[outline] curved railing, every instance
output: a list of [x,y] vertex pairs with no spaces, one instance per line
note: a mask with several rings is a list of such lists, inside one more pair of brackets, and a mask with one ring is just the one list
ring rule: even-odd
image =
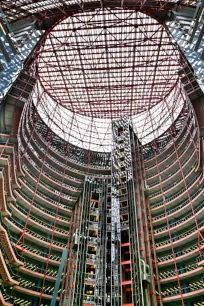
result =
[[[21,179],[20,177],[20,181],[22,181],[26,187],[27,187],[32,190],[35,194],[39,195],[40,197],[44,199],[48,202],[54,203],[57,207],[59,205],[59,203],[51,198],[45,195],[39,191],[35,189],[32,185],[25,180],[26,179],[22,177]],[[72,201],[74,203],[76,202],[77,198],[75,197],[68,196],[67,199],[68,200]],[[64,204],[60,204],[62,207],[66,207],[68,208],[69,206]]]
[[[43,294],[46,294],[51,296],[53,295],[54,287],[55,286],[44,286],[43,288],[35,285],[35,283],[31,281],[26,280],[22,280],[19,285],[21,287],[26,288],[32,291],[41,292],[41,290],[43,290]],[[57,293],[60,293],[60,289],[59,292]]]
[[[180,158],[185,151],[187,147],[189,147],[197,133],[197,131],[192,129],[192,133],[191,142],[187,141],[187,137],[189,134],[189,130],[187,130],[184,136],[180,141],[178,144],[177,149],[179,157]],[[173,146],[172,148],[172,152],[169,152],[171,153],[165,155],[161,160],[159,160],[158,166],[160,166],[164,161],[168,161],[169,158],[173,156],[176,152]],[[154,168],[158,165],[154,164],[153,166],[145,167],[146,171],[151,170],[149,169]],[[155,173],[146,176],[148,180],[149,177],[150,178],[156,174],[158,172],[153,172]],[[168,163],[167,165],[162,168],[161,171],[165,170],[169,165]],[[184,147],[180,153],[179,151],[183,144],[185,144]],[[174,163],[177,160],[176,155],[175,158]],[[192,123],[191,126],[192,128]],[[186,144],[185,142],[186,140]]]
[[[48,185],[41,180],[39,181],[39,185],[42,185],[47,189],[51,191],[52,191],[52,192],[55,196],[57,195],[58,197],[60,193],[60,197],[67,198],[67,199],[74,198],[74,197],[61,192]],[[28,174],[31,179],[35,181],[36,184],[38,180],[38,178],[24,165],[23,164],[22,168],[25,169],[25,170]]]
[[[188,188],[188,190],[190,186],[192,186],[195,181],[200,177],[201,177],[201,174],[197,173],[197,174],[187,185],[187,186],[183,188],[178,192],[176,193],[172,196],[168,198],[165,198],[165,203],[167,203],[178,197],[180,195],[186,191],[186,187]],[[161,206],[165,205],[164,204],[163,201],[155,204],[153,204],[151,205],[151,209]]]
[[[70,218],[67,218],[59,214],[56,215],[56,213],[46,209],[42,206],[38,204],[35,202],[34,202],[31,204],[40,210],[46,213],[47,214],[52,215],[55,219],[55,217],[64,221],[70,222]],[[24,199],[27,201],[28,201],[28,205],[30,205],[30,203],[31,199],[26,195],[21,191],[23,190],[18,190],[17,193],[19,193],[22,197]]]
[[[189,199],[185,200],[185,201],[174,208],[169,210],[164,213],[154,217],[152,217],[152,221],[155,221],[160,219],[166,217],[166,215],[170,215],[179,210],[187,205],[189,205]],[[199,194],[204,190],[204,186],[200,188],[195,192],[195,193],[191,195],[191,200],[192,200]]]
[[196,291],[200,289],[204,289],[204,285],[203,281],[199,281],[197,282],[191,283],[190,285],[184,288],[172,287],[162,292],[162,295],[166,297],[169,296],[180,295],[180,293],[184,294]]
[[[158,229],[155,229],[154,232],[156,234],[160,233],[169,229],[170,228],[172,228],[186,221],[192,217],[194,215],[192,211],[191,213],[190,213],[184,217],[183,217],[180,219],[174,222],[169,224],[169,226],[164,226]],[[194,209],[194,212],[195,214],[204,208],[204,203],[201,203],[199,206]]]
[[204,260],[204,252],[203,254],[197,257],[196,260],[197,264]]
[[[28,154],[28,150],[30,150],[31,155],[39,162],[44,163],[42,162],[46,163],[45,162],[42,157],[38,154],[30,142],[29,142],[27,137],[25,135],[24,138],[20,135],[19,134],[18,141],[19,143],[22,151],[26,153],[23,155],[27,155],[27,157],[31,159],[30,155]],[[78,174],[79,173],[82,177],[86,175],[86,172],[80,171],[76,171],[76,169],[66,166],[66,170],[68,170],[72,173],[74,174]],[[64,169],[63,164],[62,169],[63,167],[62,171],[58,170],[57,167],[53,167],[52,165],[52,168],[62,176],[63,175],[64,177]],[[66,176],[72,180],[77,179],[75,180],[80,180],[72,176],[71,176],[66,173],[65,174]],[[49,158],[51,162],[52,160],[46,153],[46,157],[47,159]],[[53,159],[54,163],[59,166],[59,163],[57,162]],[[47,163],[48,165],[51,163]]]
[[[163,192],[166,192],[176,185],[180,183],[180,182],[184,180],[182,176],[180,179],[173,181],[174,182],[168,185],[168,186],[163,188],[163,190],[162,188]],[[149,196],[150,199],[157,196],[158,195],[162,195],[161,191],[157,192],[156,192]],[[186,177],[189,173],[194,171],[195,170],[191,168],[190,167],[188,171],[186,171],[185,175]],[[197,163],[197,159],[194,164],[191,166],[195,166]]]
[[[50,165],[50,164],[45,161],[44,162],[44,166],[45,166],[49,169],[50,169],[59,175],[63,178],[68,180],[73,181],[78,184],[80,185],[82,181],[78,179],[67,174],[64,175],[64,174],[54,167]],[[31,158],[26,151],[25,156],[28,160],[29,159],[30,162],[35,166],[37,165]],[[36,158],[35,154],[34,157]]]
[[190,264],[192,265],[188,265],[183,268],[179,269],[177,269],[177,272],[175,269],[166,271],[161,273],[160,271],[159,276],[160,279],[164,279],[172,277],[177,276],[178,273],[178,275],[182,275],[184,274],[192,271],[198,269],[198,268],[197,264]]
[[56,277],[58,273],[58,270],[54,270],[50,269],[50,268],[46,270],[46,271],[43,269],[38,267],[37,265],[36,267],[36,264],[29,263],[25,263],[24,265],[24,269],[25,268],[34,272],[36,272],[44,275],[45,272],[47,273],[45,274],[52,277]]
[[[39,155],[33,147],[31,143],[28,139],[26,135],[22,136],[23,135],[19,134],[18,140],[21,145],[21,150],[26,151],[26,155],[28,149],[30,149],[32,155],[34,151],[35,152],[34,157],[38,159],[39,161],[43,162],[43,158]],[[61,167],[62,167],[62,171],[59,171],[56,167],[52,167],[54,170],[64,176],[64,170],[65,164],[62,163],[57,160],[53,157],[47,153],[46,153],[45,149],[40,146],[41,147],[37,149],[40,151],[38,152],[44,151],[46,154],[46,158],[49,159],[51,160],[49,161],[54,161],[55,164]],[[87,174],[89,170],[91,169],[86,167],[87,171],[82,171],[78,169],[76,169],[67,165],[66,166],[66,171],[70,171],[70,172],[75,175],[79,175],[82,177],[79,179],[83,179]],[[97,177],[101,177],[103,175],[95,173],[92,172],[93,175]],[[102,174],[106,177],[110,177],[110,173],[106,173],[108,174]],[[76,180],[78,179],[73,176],[71,176],[69,177],[73,180],[76,179]],[[38,144],[36,143],[34,144],[38,147]],[[109,169],[104,169],[107,171],[109,171]],[[70,176],[66,173],[66,177],[67,175],[68,177]],[[48,165],[50,164],[49,162]]]
[[[170,260],[174,258],[175,256],[175,258],[183,256],[192,252],[198,249],[199,248],[198,244],[196,244],[188,248],[184,249],[182,248],[180,251],[169,254],[170,255],[161,256],[157,258],[158,262],[162,262]],[[200,246],[204,246],[204,241],[201,241],[200,244]]]
[[[41,177],[42,179],[42,175],[46,178],[52,179],[50,180],[54,182],[56,182],[61,188],[61,186],[76,192],[79,192],[83,189],[75,187],[71,185],[69,185],[59,180],[58,180],[54,177],[50,175],[46,172],[46,173],[42,171],[42,173]],[[39,166],[34,163],[36,162],[31,162],[31,160],[30,159],[26,157],[28,161],[30,164],[31,165],[40,172],[42,170]],[[22,168],[27,170],[28,169],[26,165],[24,163],[22,167]],[[37,178],[36,175],[33,174],[32,171],[29,170],[29,173],[33,175],[36,179]],[[44,183],[41,179],[41,183],[43,184]],[[80,182],[81,184],[81,181]]]
[[[66,247],[66,244],[64,243],[62,243],[53,239],[45,237],[27,228],[26,229],[26,233],[31,235],[31,236],[36,238],[40,240],[48,243],[52,243],[53,245],[58,246],[64,248]],[[19,229],[24,230],[24,225],[23,225],[11,217],[9,217],[11,216],[7,217],[9,221],[18,227]]]
[[[1,224],[2,226],[6,231],[8,235],[10,241],[12,242],[12,236],[8,227],[2,220],[2,216],[1,219]],[[18,253],[14,247],[13,246],[13,250],[15,254],[15,255],[19,260],[20,262],[24,263],[24,258]]]
[[[57,135],[53,133],[52,141],[51,142],[51,146],[53,153],[54,154],[59,155],[62,157],[64,155],[64,151],[62,148],[64,149],[65,143],[66,143],[67,147],[67,151],[69,152],[69,161],[74,164],[78,164],[82,166],[83,167],[87,167],[88,164],[87,159],[87,155],[90,154],[90,163],[89,168],[90,166],[94,169],[105,169],[110,168],[110,153],[97,152],[90,152],[84,149],[80,148],[77,147],[67,142],[66,142]],[[46,147],[45,139],[47,127],[43,121],[39,118],[37,124],[35,124],[35,131],[38,136],[45,145]],[[28,122],[32,126],[28,128],[30,132],[34,124],[33,122],[32,115],[34,111],[34,107],[32,105],[26,114],[27,119],[25,117],[24,122],[26,119],[26,126]],[[75,153],[75,152],[78,152],[77,157]],[[25,126],[25,121],[24,124]]]
[[[29,216],[30,219],[36,222],[36,223],[41,225],[47,228],[47,229],[54,230],[54,231],[60,233],[69,235],[68,234],[68,230],[64,230],[57,227],[55,226],[53,229],[53,225],[39,219],[34,216],[30,213]],[[21,207],[16,203],[13,203],[15,204],[11,204],[16,208],[16,210],[21,212],[25,217],[26,218],[28,211],[27,211]]]
[[[172,237],[172,242],[175,242],[183,238],[187,237],[193,233],[195,233],[197,229],[197,228],[195,225],[194,227],[183,233],[179,235]],[[171,243],[170,239],[160,242],[156,243],[155,246],[158,247],[167,245]],[[204,220],[199,222],[198,223],[198,227],[200,228],[204,226]]]
[[13,280],[18,281],[20,280],[20,277],[16,274],[14,272],[9,263],[9,259],[6,254],[2,245],[1,244],[0,242],[0,250],[4,259],[4,261],[9,272],[10,276]]
[[[192,118],[190,118],[190,113],[188,113],[186,118],[185,123],[177,134],[175,138],[174,136],[174,142],[177,147],[179,147],[180,143],[182,142],[185,137],[185,134],[188,133],[188,129],[186,132],[185,129],[187,129],[187,126],[192,126],[193,120],[192,122]],[[164,153],[167,157],[167,154],[165,154],[171,147],[173,143],[172,140],[171,131],[170,134],[167,136],[169,137],[169,141],[166,142],[167,145],[165,147],[161,147],[161,150],[157,153],[157,157],[160,158]],[[155,151],[153,151],[152,154],[147,157],[144,154],[144,159],[146,164],[154,160],[155,156]],[[171,152],[170,153],[171,155]]]
[[[164,169],[159,170],[159,172],[155,172],[157,176],[161,176],[163,181],[164,181],[170,177],[171,177],[180,170],[180,166],[179,166],[172,172],[171,170],[170,174],[164,176],[163,177],[162,172]],[[189,158],[192,158],[195,153],[195,152],[194,148],[189,154],[189,151],[184,161],[180,162],[180,165],[182,166],[182,170],[188,162]],[[156,185],[159,184],[159,181],[155,182],[157,183],[154,182],[150,184],[148,182],[148,187],[151,188],[151,187]],[[179,162],[177,161],[179,160],[175,160],[175,163]],[[165,167],[166,170],[169,166],[168,164],[167,167]],[[171,164],[170,169],[173,165],[175,164]],[[192,153],[194,154],[191,154]]]
[[[64,168],[66,165],[66,171],[69,171],[74,174],[79,174],[83,177],[84,176],[86,176],[87,172],[82,171],[78,169],[73,168],[60,162],[50,155],[49,156],[48,151],[46,154],[46,150],[44,148],[40,147],[39,148],[37,143],[34,144],[38,147],[38,150],[44,152],[46,155],[46,159],[50,159],[50,163],[52,160],[56,165],[61,167],[63,169],[59,172],[62,174],[63,174]],[[24,139],[27,144],[27,148],[30,148],[31,151],[35,152],[35,156],[40,160],[43,161],[43,157],[40,156],[36,151],[31,143],[32,142],[29,142],[27,137],[25,135]]]
[[[11,234],[10,237],[13,245],[16,245],[18,242],[18,246],[22,248],[24,249],[22,250],[26,250],[32,253],[45,258],[46,261],[48,258],[52,260],[56,261],[60,263],[61,257],[62,256],[59,256],[51,254],[46,253],[27,245],[22,243],[18,241],[18,239],[14,237]],[[17,254],[19,253],[16,250]],[[14,249],[17,250],[17,248]],[[23,257],[20,255],[19,255],[19,256]],[[50,263],[52,263],[51,261]]]

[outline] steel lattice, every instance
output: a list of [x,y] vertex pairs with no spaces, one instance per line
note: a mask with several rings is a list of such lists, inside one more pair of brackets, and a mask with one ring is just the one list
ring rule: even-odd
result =
[[48,35],[39,52],[37,61],[40,80],[47,93],[60,104],[74,112],[90,117],[109,118],[118,118],[126,114],[133,116],[149,109],[163,100],[176,84],[178,77],[176,72],[179,68],[179,54],[162,24],[149,16],[132,10],[120,10],[99,9],[95,11],[72,16],[59,23]]

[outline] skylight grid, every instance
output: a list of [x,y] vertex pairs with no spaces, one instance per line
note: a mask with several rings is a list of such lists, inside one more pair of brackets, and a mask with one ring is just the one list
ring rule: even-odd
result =
[[[177,72],[181,64],[179,51],[169,36],[164,25],[150,15],[131,9],[123,9],[97,8],[91,11],[81,11],[63,19],[50,31],[40,45],[34,57],[33,68],[36,64],[37,77],[38,81],[33,100],[41,117],[50,128],[58,135],[69,142],[84,149],[102,152],[110,152],[112,140],[112,121],[125,115],[129,116],[133,124],[134,129],[142,144],[148,143],[166,131],[172,124],[179,114],[184,103]],[[46,0],[47,6],[52,5],[52,0],[49,4]]]
[[[81,14],[77,14],[67,18],[57,25],[47,36],[45,42],[42,46],[37,60],[40,82],[48,94],[61,105],[73,112],[84,116],[113,119],[118,118],[126,114],[133,116],[147,110],[160,102],[172,89],[176,83],[178,78],[176,71],[178,70],[179,55],[164,28],[158,21],[145,14],[131,10],[116,9],[112,12],[108,9],[98,9],[94,12],[88,12]],[[173,61],[173,66],[168,64]]]

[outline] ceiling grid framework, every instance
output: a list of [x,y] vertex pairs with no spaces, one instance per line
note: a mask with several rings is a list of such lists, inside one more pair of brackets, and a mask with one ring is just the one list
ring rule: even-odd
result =
[[122,117],[128,115],[132,121],[134,130],[143,144],[153,140],[155,133],[161,136],[172,123],[172,115],[175,121],[184,103],[181,93],[182,89],[179,83],[178,72],[182,65],[182,58],[174,39],[169,35],[164,21],[169,11],[184,6],[194,6],[197,1],[179,1],[175,0],[167,1],[131,1],[79,1],[57,0],[36,1],[30,0],[6,1],[2,0],[2,7],[6,16],[11,23],[21,19],[36,21],[36,27],[44,30],[46,33],[29,61],[29,66],[33,60],[31,71],[38,80],[34,91],[33,100],[42,118],[55,133],[77,146],[96,151],[111,151],[112,132],[111,131],[112,121]]
[[[149,109],[163,100],[169,93],[175,85],[178,79],[177,71],[179,67],[179,53],[162,25],[156,20],[147,15],[136,11],[119,9],[110,12],[109,9],[97,9],[96,11],[79,14],[67,18],[52,29],[38,53],[37,60],[39,79],[46,92],[58,103],[74,112],[85,116],[114,119],[126,114],[133,116]],[[132,80],[134,74],[134,83]]]

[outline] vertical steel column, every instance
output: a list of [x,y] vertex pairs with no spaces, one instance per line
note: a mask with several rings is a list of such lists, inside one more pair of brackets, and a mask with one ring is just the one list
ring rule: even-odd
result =
[[56,304],[57,297],[60,286],[60,285],[62,274],[64,267],[67,256],[68,251],[66,248],[64,251],[63,249],[62,256],[58,272],[57,277],[55,284],[54,290],[50,306],[55,306]]

